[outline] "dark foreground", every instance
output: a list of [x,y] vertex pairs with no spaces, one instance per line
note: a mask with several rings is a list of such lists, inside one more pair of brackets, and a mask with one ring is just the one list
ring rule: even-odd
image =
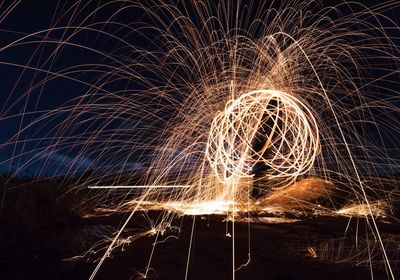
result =
[[[341,217],[313,217],[294,223],[269,224],[263,223],[237,223],[235,227],[235,246],[236,268],[247,262],[249,244],[251,253],[250,262],[236,272],[236,279],[274,279],[278,280],[313,279],[335,280],[340,279],[362,280],[371,278],[370,269],[364,265],[359,265],[351,259],[345,260],[341,256],[352,255],[339,252],[349,247],[335,248],[320,246],[326,241],[344,236],[347,227],[346,235],[352,243],[354,235],[365,236],[364,228],[367,221],[363,219],[353,219],[348,226],[349,219]],[[94,263],[83,259],[66,262],[64,259],[85,251],[97,239],[93,235],[105,234],[106,229],[117,228],[123,217],[83,219],[59,231],[57,235],[51,234],[39,247],[34,244],[15,244],[14,247],[6,246],[0,263],[1,279],[88,279],[94,267]],[[196,216],[194,234],[188,274],[188,279],[232,279],[232,237],[226,237],[227,223],[222,221],[223,217],[213,216]],[[176,224],[182,230],[172,232],[159,238],[160,242],[155,248],[147,279],[185,279],[185,273],[193,220],[190,216],[177,219]],[[137,279],[144,272],[148,262],[155,236],[141,238],[125,247],[123,251],[119,250],[104,262],[95,279]],[[397,225],[377,221],[383,236],[390,236],[400,232]],[[384,265],[374,264],[374,279],[389,279],[385,271]],[[128,227],[133,228],[143,227],[145,219],[139,214]],[[396,259],[393,265],[395,276],[400,276],[396,263]],[[324,257],[319,256],[322,247],[332,251],[324,253]],[[2,245],[9,241],[2,235]],[[312,258],[311,248],[317,253]],[[95,257],[101,257],[100,253]],[[227,229],[231,233],[231,228]]]

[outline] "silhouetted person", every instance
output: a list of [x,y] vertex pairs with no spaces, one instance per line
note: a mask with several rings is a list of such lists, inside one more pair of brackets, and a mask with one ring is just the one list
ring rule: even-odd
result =
[[[272,129],[276,118],[273,113],[273,117],[269,117],[269,113],[265,112],[262,117],[261,122],[252,143],[252,147],[257,153],[261,152],[268,139],[268,136],[272,133],[271,141],[273,141],[276,136],[276,129],[273,133]],[[267,182],[263,179],[270,168],[271,167],[267,165],[262,161],[258,161],[254,166],[252,170],[253,175],[253,188],[251,194],[253,198],[260,198],[264,193],[264,191],[267,187]],[[267,108],[270,112],[275,110],[277,106],[277,101],[272,99]],[[264,158],[268,158],[271,150],[269,146],[261,155]],[[255,153],[253,156],[254,161],[258,159],[259,155]],[[268,142],[267,145],[271,145]]]

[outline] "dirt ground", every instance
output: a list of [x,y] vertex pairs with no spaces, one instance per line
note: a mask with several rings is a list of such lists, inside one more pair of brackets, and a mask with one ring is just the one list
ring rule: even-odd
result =
[[[313,217],[293,223],[235,223],[235,268],[247,263],[235,272],[235,279],[272,279],[276,280],[315,279],[332,280],[341,279],[358,280],[371,279],[370,269],[365,266],[355,266],[351,261],[339,264],[319,258],[318,249],[316,258],[311,257],[308,248],[315,248],[324,241],[343,236],[347,227],[346,236],[358,235],[363,237],[363,229],[367,221],[362,219],[357,220],[340,217]],[[69,229],[55,237],[49,236],[48,243],[42,250],[31,251],[26,243],[22,249],[15,247],[15,256],[26,255],[18,260],[11,261],[13,256],[8,255],[8,259],[0,263],[1,279],[88,279],[94,267],[94,263],[83,260],[71,261],[63,261],[75,250],[84,248],[83,243],[76,242],[77,236],[83,232],[77,229],[108,225],[118,227],[122,217],[109,217],[107,218],[85,219],[77,224],[74,230]],[[196,218],[187,279],[232,279],[232,237],[226,236],[227,224],[221,216],[197,216]],[[182,217],[175,222],[181,229],[158,238],[159,243],[155,247],[147,279],[184,279],[188,257],[190,239],[193,222],[193,217]],[[147,266],[155,236],[141,238],[115,253],[104,262],[95,279],[137,279]],[[395,234],[400,232],[399,227],[389,223],[377,223],[382,234]],[[383,267],[374,267],[374,279],[389,279]],[[138,227],[143,221],[138,218],[128,226],[132,228]],[[228,224],[228,232],[232,233],[231,224]],[[399,270],[394,269],[395,276],[399,276]],[[250,260],[247,264],[249,247],[250,246]],[[84,235],[90,235],[90,231],[85,231]],[[85,242],[94,241],[87,237]]]

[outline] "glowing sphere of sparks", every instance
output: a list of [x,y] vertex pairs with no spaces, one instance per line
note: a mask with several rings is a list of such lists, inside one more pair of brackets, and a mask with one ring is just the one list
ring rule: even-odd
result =
[[[291,94],[275,90],[256,90],[243,94],[239,98],[228,101],[223,112],[218,112],[211,125],[206,152],[206,156],[216,177],[223,183],[227,183],[234,179],[253,177],[255,167],[261,165],[264,169],[263,178],[273,181],[279,181],[281,185],[293,182],[298,176],[310,170],[319,151],[319,136],[317,124],[310,109],[302,101]],[[258,141],[258,147],[254,144]]]

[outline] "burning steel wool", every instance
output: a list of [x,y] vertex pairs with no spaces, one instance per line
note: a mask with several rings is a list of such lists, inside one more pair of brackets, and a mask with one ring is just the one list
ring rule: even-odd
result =
[[[0,46],[0,65],[33,73],[31,87],[22,93],[11,92],[0,114],[0,122],[18,118],[18,131],[0,146],[3,152],[11,151],[4,162],[13,166],[15,175],[40,165],[32,172],[39,181],[44,175],[57,178],[70,185],[70,191],[87,190],[85,217],[97,217],[120,213],[128,213],[120,227],[74,260],[102,251],[90,279],[94,279],[105,261],[116,250],[147,236],[156,236],[150,257],[141,277],[148,278],[155,247],[169,231],[180,231],[174,223],[177,217],[194,216],[184,279],[190,279],[189,265],[196,220],[206,215],[222,215],[230,228],[226,235],[232,238],[232,277],[250,262],[251,250],[249,245],[248,261],[243,265],[236,260],[235,243],[235,223],[258,223],[297,222],[306,217],[333,217],[366,218],[368,231],[374,236],[374,250],[382,259],[388,279],[396,279],[377,222],[380,218],[398,222],[394,214],[399,195],[397,183],[382,178],[399,169],[398,142],[400,123],[398,116],[399,94],[392,89],[398,83],[400,54],[396,36],[390,34],[400,28],[383,13],[400,5],[393,0],[369,9],[360,4],[343,1],[336,6],[325,7],[318,1],[297,1],[148,1],[108,1],[92,7],[78,0],[46,29],[29,34],[20,34],[19,38]],[[48,85],[60,79],[78,85],[77,93],[56,109],[42,109],[39,105]],[[140,233],[127,228],[136,213],[158,212]],[[10,61],[4,58],[10,52],[33,47],[27,62]],[[65,53],[78,50],[95,61],[82,62],[69,59]],[[315,258],[322,254],[328,260],[328,245],[312,251]],[[12,108],[25,102],[24,110],[14,113]],[[123,18],[134,16],[127,24]]]
[[[206,156],[217,178],[224,184],[232,185],[233,181],[252,177],[252,171],[257,163],[261,162],[271,169],[266,176],[268,180],[277,181],[283,185],[287,185],[295,181],[297,177],[309,171],[319,150],[319,136],[316,122],[308,108],[293,96],[282,92],[271,90],[258,90],[241,95],[237,100],[228,101],[225,110],[217,115],[211,125],[206,151]],[[258,151],[252,147],[252,143],[257,136],[257,129],[264,124],[268,125],[268,120],[272,120],[269,127],[264,128],[262,148]],[[267,107],[274,101],[278,104],[272,110]],[[264,156],[267,150],[272,154],[268,158]]]

